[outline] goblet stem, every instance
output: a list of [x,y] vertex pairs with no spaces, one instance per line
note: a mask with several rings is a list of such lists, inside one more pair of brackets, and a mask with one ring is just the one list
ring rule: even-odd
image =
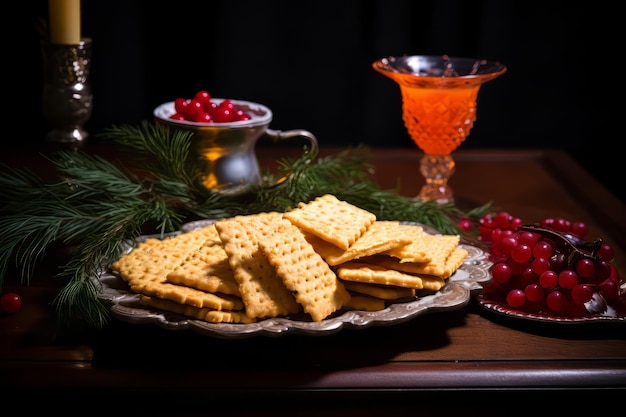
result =
[[451,155],[433,155],[425,154],[420,161],[420,172],[425,179],[426,183],[421,189],[417,197],[423,201],[429,201],[434,200],[441,204],[453,202],[453,191],[447,182],[454,172],[455,168],[455,162]]

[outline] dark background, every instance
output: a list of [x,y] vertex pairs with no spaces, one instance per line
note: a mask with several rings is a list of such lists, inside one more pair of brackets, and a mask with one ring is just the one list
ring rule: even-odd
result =
[[[625,202],[621,184],[621,153],[615,149],[623,137],[621,83],[622,25],[616,2],[469,0],[342,0],[290,1],[268,0],[154,2],[134,0],[82,1],[82,35],[94,39],[91,79],[95,112],[85,127],[92,135],[109,126],[151,120],[153,107],[179,97],[191,97],[197,90],[208,90],[215,97],[237,98],[262,103],[274,110],[273,128],[284,130],[298,128],[313,131],[322,146],[364,144],[414,148],[402,124],[399,86],[371,68],[372,62],[384,56],[410,54],[462,56],[498,60],[509,68],[506,74],[484,85],[479,92],[478,120],[463,148],[559,148],[567,151]],[[16,3],[18,20],[4,26],[5,97],[6,120],[18,120],[17,134],[5,134],[5,141],[42,141],[48,129],[41,111],[41,22],[47,20],[47,0]]]

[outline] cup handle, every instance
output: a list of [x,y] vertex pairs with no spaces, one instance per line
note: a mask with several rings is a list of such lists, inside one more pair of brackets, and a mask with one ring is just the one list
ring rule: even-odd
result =
[[[286,140],[297,138],[303,138],[307,140],[309,148],[305,151],[309,156],[309,161],[312,161],[318,155],[319,145],[316,136],[306,130],[297,129],[284,131],[271,129],[266,129],[265,134],[276,143]],[[289,177],[290,172],[278,180],[275,185],[277,185],[283,182]]]
[[309,148],[308,152],[311,153],[312,157],[316,156],[318,152],[318,143],[317,139],[311,132],[304,130],[293,130],[283,131],[279,130],[267,129],[265,134],[270,137],[275,143],[294,138],[301,137],[307,139],[309,143]]

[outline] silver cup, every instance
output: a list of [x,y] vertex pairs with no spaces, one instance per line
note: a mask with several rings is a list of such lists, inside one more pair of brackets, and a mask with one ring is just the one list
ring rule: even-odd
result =
[[[316,138],[311,132],[304,130],[290,130],[284,131],[268,129],[274,115],[269,108],[261,104],[247,101],[230,99],[231,102],[251,116],[249,120],[225,123],[202,123],[175,120],[170,117],[176,113],[173,102],[167,102],[157,107],[153,113],[157,123],[174,128],[193,132],[192,139],[192,153],[199,160],[203,167],[202,183],[207,189],[232,194],[240,194],[259,184],[261,180],[260,171],[255,152],[255,147],[259,139],[265,135],[277,142],[298,138],[304,138],[308,146],[307,151],[316,156],[318,149],[318,143]],[[223,99],[212,97],[212,101],[219,104]]]

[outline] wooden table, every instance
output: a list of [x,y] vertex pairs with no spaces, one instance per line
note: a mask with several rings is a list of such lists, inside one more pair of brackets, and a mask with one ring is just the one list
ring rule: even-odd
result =
[[[440,415],[445,412],[479,415],[494,407],[494,395],[510,400],[512,409],[543,399],[558,402],[560,411],[576,410],[581,401],[602,407],[626,394],[626,323],[564,324],[536,322],[501,316],[483,309],[473,297],[464,308],[423,315],[397,325],[350,329],[326,336],[293,335],[232,340],[214,338],[188,331],[168,331],[157,326],[126,323],[115,320],[103,330],[73,329],[58,331],[52,321],[53,313],[50,303],[59,287],[46,273],[26,288],[7,282],[5,290],[17,290],[23,297],[23,309],[17,314],[0,316],[0,390],[5,398],[28,392],[35,407],[42,401],[81,398],[114,408],[152,410],[159,415],[188,415],[217,406],[231,410],[231,415],[250,415],[264,409],[267,415],[293,415],[297,411],[305,415],[373,415],[377,412],[421,411],[422,415]],[[451,182],[459,201],[490,202],[530,223],[550,216],[584,221],[590,226],[590,236],[602,237],[616,249],[616,265],[623,277],[626,273],[626,211],[624,205],[570,158],[559,150],[460,150],[455,153],[457,168]],[[418,173],[419,151],[407,149],[377,149],[372,153],[373,175],[383,188],[400,187],[402,194],[415,195],[422,183]],[[13,165],[34,164],[36,150],[27,148],[2,157]],[[261,164],[270,164],[279,150],[265,146],[259,150]],[[323,149],[323,153],[334,153],[337,149]]]

